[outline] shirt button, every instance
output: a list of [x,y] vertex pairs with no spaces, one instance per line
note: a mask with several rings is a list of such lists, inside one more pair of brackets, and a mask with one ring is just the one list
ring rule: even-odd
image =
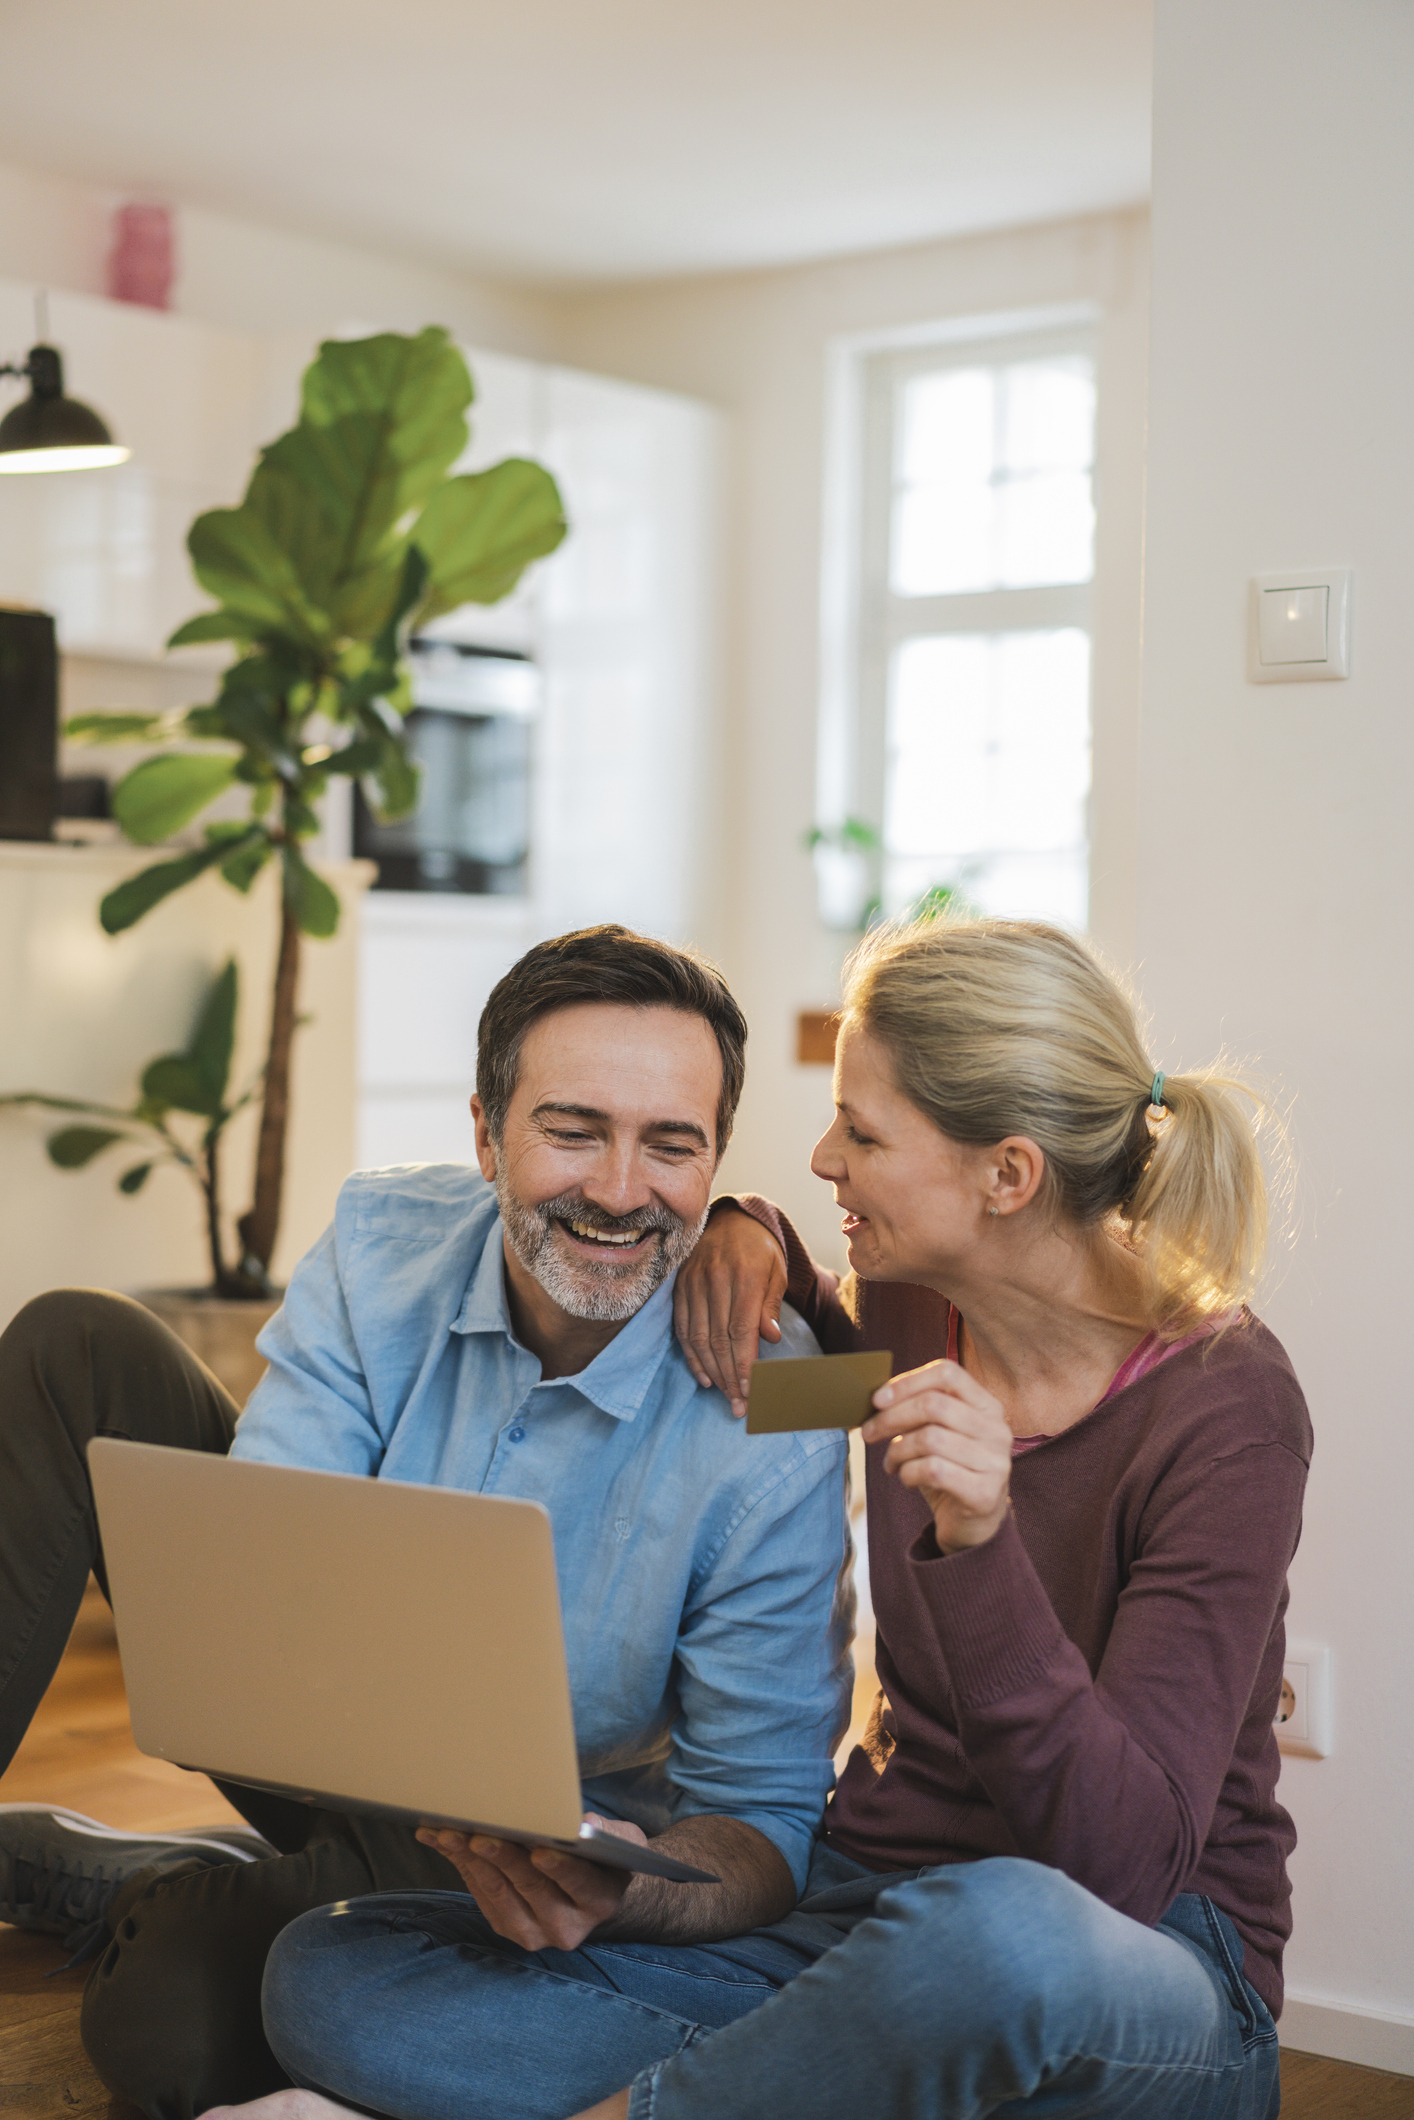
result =
[[513,1442],[518,1442],[523,1440],[526,1432],[524,1428],[520,1426],[515,1426],[508,1431],[509,1440]]

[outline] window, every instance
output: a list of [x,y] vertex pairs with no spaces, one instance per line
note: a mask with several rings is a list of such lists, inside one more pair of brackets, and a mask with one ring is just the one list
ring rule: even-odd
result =
[[901,914],[936,887],[955,890],[981,911],[1015,917],[1043,917],[1080,930],[1087,921],[1090,760],[1089,585],[1093,571],[1094,356],[1084,331],[1069,331],[857,354],[862,443],[859,486],[855,726],[848,791],[836,784],[832,820],[822,771],[826,824],[857,816],[878,835],[873,888],[886,914]]

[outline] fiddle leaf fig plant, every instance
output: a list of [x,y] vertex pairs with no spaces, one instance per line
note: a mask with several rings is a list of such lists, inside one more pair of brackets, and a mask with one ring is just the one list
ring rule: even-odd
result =
[[302,937],[330,937],[341,917],[338,896],[302,851],[318,829],[318,803],[333,775],[360,780],[377,815],[397,818],[416,806],[418,783],[401,727],[411,700],[403,650],[412,630],[465,603],[494,604],[513,589],[529,563],[555,549],[567,532],[559,491],[542,465],[512,457],[478,473],[450,474],[466,445],[473,385],[463,357],[442,328],[325,343],[304,376],[298,423],[262,451],[241,504],[199,515],[187,538],[194,575],[216,604],[176,630],[168,646],[230,641],[236,651],[212,701],[176,715],[90,714],[68,721],[65,734],[78,741],[175,744],[135,766],[115,787],[112,810],[129,841],[155,847],[189,830],[214,803],[240,798],[240,813],[206,822],[200,839],[125,880],[101,900],[100,922],[111,935],[129,928],[163,900],[210,870],[244,893],[268,865],[279,871],[280,929],[251,1207],[238,1220],[239,1260],[216,1271],[224,1294],[265,1296],[281,1210]]

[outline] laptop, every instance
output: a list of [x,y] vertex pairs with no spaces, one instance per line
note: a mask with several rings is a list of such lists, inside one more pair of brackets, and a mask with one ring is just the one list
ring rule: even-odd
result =
[[133,1730],[141,1751],[230,1781],[336,1809],[371,1813],[560,1849],[608,1866],[685,1882],[718,1882],[712,1874],[584,1825],[550,1518],[540,1504],[440,1488],[269,1465],[101,1437],[88,1453]]

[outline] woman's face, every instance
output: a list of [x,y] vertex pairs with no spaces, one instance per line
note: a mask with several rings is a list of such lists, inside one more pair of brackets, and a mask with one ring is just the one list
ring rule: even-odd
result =
[[941,1133],[896,1086],[887,1049],[859,1026],[845,1025],[837,1045],[834,1086],[837,1116],[811,1155],[812,1172],[834,1186],[854,1271],[870,1279],[945,1284],[955,1263],[968,1255],[982,1238],[996,1187],[995,1153],[957,1143]]

